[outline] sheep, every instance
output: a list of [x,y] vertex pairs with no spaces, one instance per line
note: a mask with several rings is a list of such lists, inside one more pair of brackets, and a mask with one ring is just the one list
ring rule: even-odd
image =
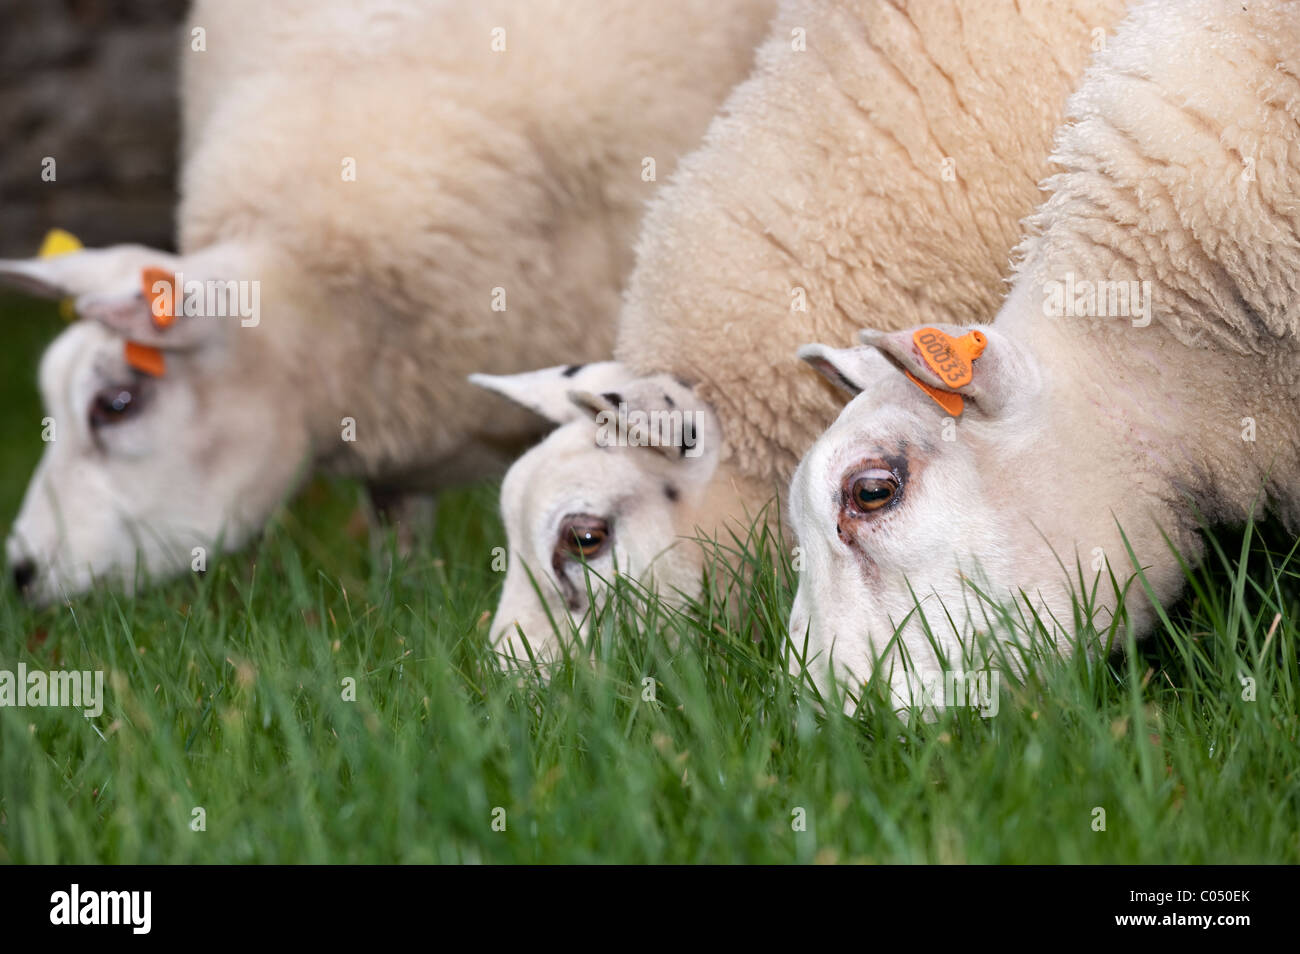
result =
[[[185,33],[181,197],[177,213],[180,255],[127,245],[38,260],[0,263],[0,277],[45,295],[74,298],[86,321],[67,330],[41,361],[41,388],[57,430],[32,481],[6,547],[15,578],[38,605],[83,590],[100,577],[132,587],[137,557],[151,578],[183,572],[216,546],[240,547],[311,472],[360,478],[381,498],[396,498],[495,472],[540,431],[534,416],[470,388],[469,370],[518,371],[539,358],[581,360],[608,354],[636,225],[656,182],[700,136],[728,90],[745,76],[772,11],[765,0],[674,0],[666,9],[631,0],[493,0],[470,5],[413,0],[358,4],[345,0],[268,4],[255,0],[198,0]],[[195,315],[214,299],[227,320]]]
[[[728,538],[728,530],[777,511],[765,505],[787,481],[801,454],[833,419],[839,405],[832,388],[802,373],[794,350],[809,339],[844,340],[870,324],[899,328],[956,313],[971,321],[991,318],[1004,291],[1003,276],[1022,219],[1037,205],[1054,129],[1090,55],[1123,10],[1119,0],[1080,0],[1066,4],[960,0],[923,4],[786,0],[761,48],[753,74],[733,92],[699,148],[683,160],[673,182],[657,196],[645,220],[619,326],[616,352],[624,377],[605,371],[612,404],[597,392],[579,396],[579,403],[597,415],[623,402],[640,411],[665,410],[668,402],[699,419],[702,433],[721,432],[690,458],[612,448],[592,436],[591,421],[566,423],[514,466],[501,491],[511,559],[491,636],[510,658],[509,638],[518,625],[539,652],[555,649],[549,619],[587,611],[586,586],[575,586],[570,515],[610,530],[588,556],[596,594],[615,566],[675,602],[699,592],[703,549],[677,545],[683,537]],[[553,405],[571,388],[561,377],[550,375]]]
[[1079,643],[1093,649],[1088,631],[1145,634],[1186,581],[1180,560],[1195,565],[1203,556],[1202,522],[1233,524],[1272,511],[1293,531],[1300,526],[1300,34],[1300,5],[1274,0],[1240,4],[1211,0],[1146,0],[1132,10],[1071,99],[1056,147],[1049,196],[1028,222],[1010,294],[992,323],[971,331],[951,323],[900,331],[867,330],[858,348],[808,347],[803,354],[855,395],[803,459],[788,491],[792,518],[805,561],[789,622],[790,640],[807,648],[805,667],[816,682],[860,685],[874,675],[905,706],[946,667],[993,662],[1019,668],[1014,647],[1041,623],[1065,656]]

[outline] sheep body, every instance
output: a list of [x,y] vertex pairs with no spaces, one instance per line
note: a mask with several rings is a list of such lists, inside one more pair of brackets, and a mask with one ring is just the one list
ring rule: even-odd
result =
[[[750,79],[736,88],[700,146],[682,162],[672,186],[655,198],[641,231],[614,354],[636,374],[671,373],[694,386],[721,418],[726,436],[724,460],[732,473],[759,482],[765,494],[784,486],[801,454],[834,417],[838,406],[829,387],[802,369],[794,353],[807,340],[850,341],[860,327],[900,327],[942,319],[987,320],[998,308],[1021,220],[1034,209],[1065,99],[1124,8],[1119,0],[1014,3],[1009,0],[952,0],[923,4],[791,0],[783,5]],[[807,50],[793,50],[802,29]]]
[[[671,172],[676,155],[697,140],[724,94],[745,73],[771,8],[762,0],[674,0],[667,11],[630,0],[459,3],[395,0],[361,6],[346,0],[270,5],[254,0],[199,0],[190,25],[206,29],[206,52],[185,53],[186,117],[179,243],[184,252],[231,241],[257,245],[267,253],[265,345],[309,410],[311,437],[326,467],[375,479],[429,484],[476,475],[537,426],[507,405],[471,392],[464,378],[469,370],[518,371],[536,359],[585,360],[607,354],[635,228],[655,184],[643,180],[643,160],[653,158],[659,178]],[[358,440],[339,443],[339,420],[357,420]]]
[[[1184,507],[1190,491],[1204,515],[1216,522],[1238,522],[1271,508],[1293,528],[1300,526],[1300,128],[1300,8],[1277,1],[1238,6],[1205,0],[1182,3],[1148,1],[1136,7],[1125,24],[1123,40],[1099,59],[1071,103],[1053,158],[1064,170],[1049,181],[1050,197],[1028,222],[1031,233],[1022,246],[1016,282],[1034,291],[1000,313],[997,326],[1020,339],[1083,393],[1103,393],[1151,452],[1126,461],[1142,479],[1162,488],[1180,534],[1195,553],[1196,518]],[[1150,326],[1122,320],[1043,322],[1043,286],[1072,272],[1110,282],[1149,282]]]

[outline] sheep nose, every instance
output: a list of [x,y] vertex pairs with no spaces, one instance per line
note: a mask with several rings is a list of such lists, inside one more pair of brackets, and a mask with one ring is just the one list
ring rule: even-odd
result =
[[15,586],[21,592],[25,592],[34,581],[37,574],[37,568],[35,562],[29,559],[23,559],[11,566],[11,575]]

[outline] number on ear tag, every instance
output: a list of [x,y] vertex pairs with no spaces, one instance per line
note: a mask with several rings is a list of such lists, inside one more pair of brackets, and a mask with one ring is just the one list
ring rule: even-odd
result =
[[955,389],[969,384],[973,378],[973,362],[983,351],[987,344],[987,339],[980,331],[974,331],[955,339],[939,329],[928,327],[917,330],[913,336],[914,345],[931,371],[950,388]]
[[[954,389],[970,384],[973,379],[973,362],[985,349],[988,340],[980,331],[972,331],[957,339],[936,328],[928,327],[917,330],[913,336],[913,343],[928,368],[945,384]],[[960,394],[930,385],[906,370],[906,376],[935,401],[950,416],[959,417],[964,409],[964,399]]]

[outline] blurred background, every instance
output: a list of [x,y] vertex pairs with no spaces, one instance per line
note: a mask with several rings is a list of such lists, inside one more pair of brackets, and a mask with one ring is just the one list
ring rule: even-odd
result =
[[[58,226],[73,233],[89,246],[131,241],[172,249],[178,119],[176,61],[187,0],[0,0],[0,257],[24,257],[34,254],[48,229]],[[46,156],[55,158],[57,179],[52,183],[41,180],[42,162]]]
[[[179,29],[188,5],[186,0],[0,0],[0,257],[34,256],[46,232],[56,226],[69,230],[90,246],[132,241],[172,249],[178,119],[177,72]],[[64,327],[56,305],[0,289],[0,328],[4,328],[4,346],[0,352],[0,508],[0,537],[5,534],[43,446],[40,439],[41,404],[35,385],[40,353]],[[56,159],[56,181],[42,181],[42,159],[48,156]]]

